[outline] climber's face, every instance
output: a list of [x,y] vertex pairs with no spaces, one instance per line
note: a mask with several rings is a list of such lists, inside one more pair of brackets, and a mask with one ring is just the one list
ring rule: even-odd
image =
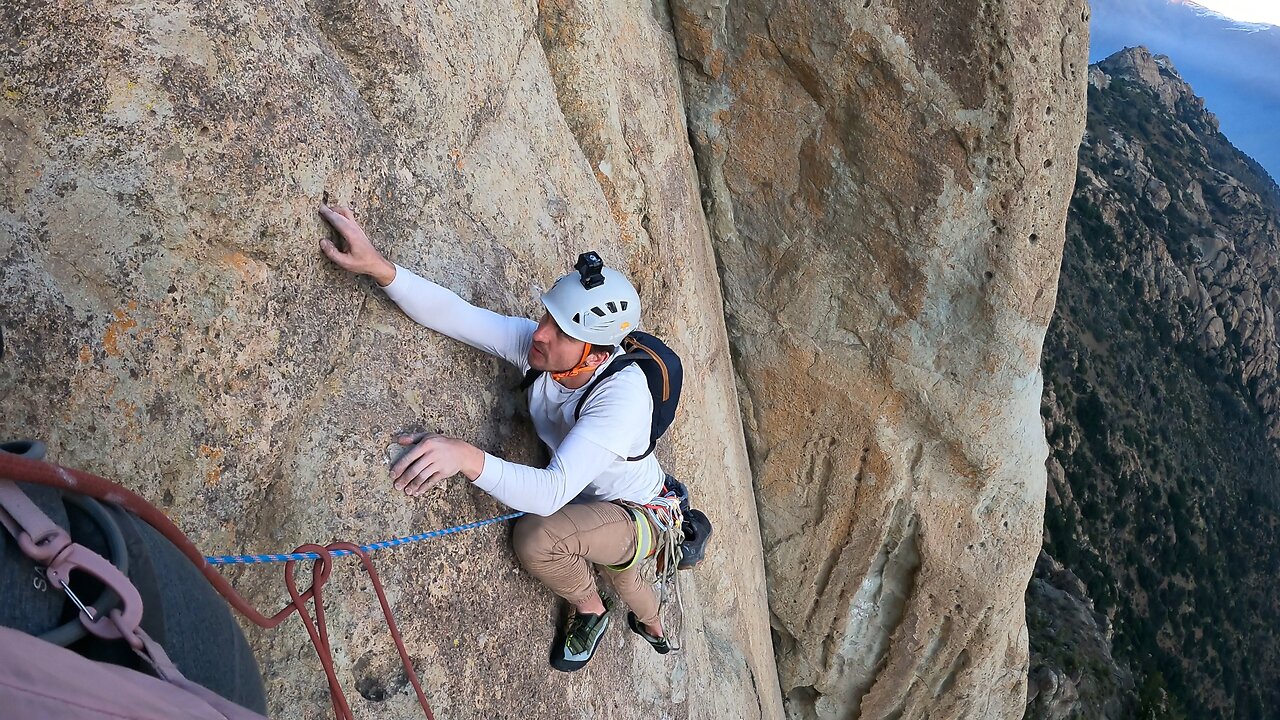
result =
[[582,358],[585,343],[569,336],[561,330],[549,313],[544,313],[532,337],[532,341],[528,356],[530,367],[535,370],[551,372],[563,372],[575,367]]

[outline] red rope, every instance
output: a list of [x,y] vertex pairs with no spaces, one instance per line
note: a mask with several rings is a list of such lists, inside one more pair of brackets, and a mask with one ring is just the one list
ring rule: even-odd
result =
[[[428,720],[434,718],[370,557],[358,546],[348,542],[336,542],[326,546],[305,543],[293,552],[313,552],[320,556],[312,565],[312,583],[299,592],[293,576],[295,560],[285,565],[285,581],[292,601],[269,618],[246,601],[206,560],[204,556],[178,527],[148,501],[118,484],[90,473],[0,451],[0,476],[14,481],[44,485],[82,494],[120,506],[143,519],[177,547],[231,606],[259,627],[272,630],[296,611],[305,626],[325,671],[337,720],[351,720],[352,714],[336,675],[320,591],[331,575],[331,550],[348,550],[358,555],[371,581],[406,672]],[[316,617],[314,622],[305,607],[308,602],[314,603]]]

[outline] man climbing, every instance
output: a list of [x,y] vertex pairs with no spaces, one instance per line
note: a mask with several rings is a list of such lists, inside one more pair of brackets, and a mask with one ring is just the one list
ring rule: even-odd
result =
[[400,443],[413,446],[389,469],[396,488],[413,497],[459,473],[503,503],[526,513],[512,532],[514,549],[526,569],[574,608],[552,651],[551,665],[562,671],[577,670],[589,661],[609,624],[608,607],[597,591],[590,565],[598,564],[630,610],[627,624],[659,653],[668,653],[655,587],[641,577],[639,561],[649,554],[655,534],[649,521],[613,500],[647,505],[661,494],[667,477],[653,454],[629,462],[649,449],[653,402],[643,372],[633,364],[599,382],[578,412],[578,404],[592,378],[621,354],[618,344],[639,322],[641,301],[624,275],[607,267],[570,272],[541,297],[546,311],[539,321],[505,316],[471,305],[452,292],[388,261],[376,250],[349,210],[321,205],[320,213],[346,243],[342,249],[326,238],[319,249],[335,264],[350,272],[370,276],[407,315],[420,324],[510,362],[522,371],[542,371],[529,388],[529,409],[537,434],[553,454],[545,469],[505,461],[457,438],[425,433],[400,437]]

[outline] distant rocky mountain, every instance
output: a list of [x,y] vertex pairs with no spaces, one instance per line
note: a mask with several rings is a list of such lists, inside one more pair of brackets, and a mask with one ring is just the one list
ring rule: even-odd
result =
[[1275,69],[1280,63],[1280,26],[1242,23],[1211,12],[1189,0],[1091,0],[1090,61],[1099,61],[1124,48],[1141,45],[1176,58],[1180,74],[1197,90],[1221,120],[1223,131],[1235,145],[1258,161],[1275,178],[1280,178],[1280,128],[1275,118],[1280,117],[1280,75]]
[[1215,119],[1167,58],[1134,47],[1091,67],[1088,120],[1071,207],[1056,313],[1043,350],[1045,388],[1042,412],[1051,448],[1044,551],[1027,594],[1032,663],[1027,718],[1272,718],[1280,716],[1280,594],[1280,544],[1278,446],[1280,435],[1280,347],[1277,343],[1277,312],[1280,306],[1280,189],[1260,166],[1231,146]]

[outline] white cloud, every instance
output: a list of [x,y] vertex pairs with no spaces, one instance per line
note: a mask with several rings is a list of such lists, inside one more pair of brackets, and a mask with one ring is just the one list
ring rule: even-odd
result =
[[1274,0],[1194,0],[1185,4],[1198,5],[1220,14],[1238,21],[1256,23],[1263,23],[1280,26],[1280,4]]

